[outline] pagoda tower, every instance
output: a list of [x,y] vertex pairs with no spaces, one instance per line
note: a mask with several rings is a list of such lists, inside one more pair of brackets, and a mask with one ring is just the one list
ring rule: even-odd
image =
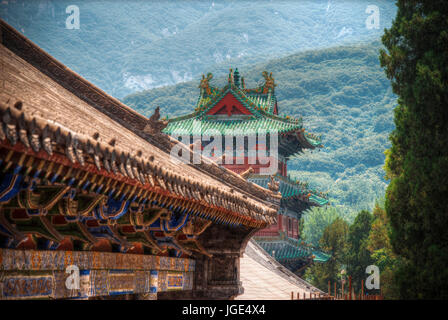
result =
[[[199,86],[200,92],[194,112],[190,114],[170,119],[164,132],[190,146],[193,151],[199,152],[255,184],[281,193],[282,199],[276,223],[256,233],[254,239],[270,254],[280,262],[293,271],[297,271],[313,262],[325,262],[330,256],[300,240],[300,219],[303,212],[313,206],[323,206],[329,203],[326,195],[310,188],[308,184],[289,177],[287,170],[288,160],[302,153],[306,149],[322,148],[321,138],[304,130],[302,119],[280,116],[275,89],[277,85],[271,73],[263,71],[264,83],[256,88],[246,88],[244,78],[240,76],[239,71],[230,69],[227,84],[222,88],[211,86],[212,74],[203,75]],[[266,156],[260,158],[260,154]]]

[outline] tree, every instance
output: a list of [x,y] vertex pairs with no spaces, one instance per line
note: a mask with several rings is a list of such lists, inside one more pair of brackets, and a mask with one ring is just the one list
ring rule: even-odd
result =
[[369,211],[363,210],[356,217],[353,224],[349,228],[348,240],[346,256],[347,266],[347,274],[352,277],[352,286],[356,292],[359,292],[361,287],[361,281],[366,279],[367,276],[365,271],[367,266],[373,264],[373,260],[370,252],[368,249],[368,244],[369,234],[371,230],[371,225],[373,220],[373,216]]
[[387,299],[391,299],[398,298],[395,278],[394,277],[394,271],[398,268],[400,261],[399,257],[396,256],[392,250],[389,234],[391,233],[389,221],[383,207],[376,203],[373,212],[373,220],[368,238],[367,248],[370,252],[374,264],[380,268],[380,284],[383,296]]
[[397,0],[397,15],[390,29],[385,30],[382,41],[388,52],[383,49],[380,53],[380,60],[387,76],[391,81],[394,93],[398,95],[398,104],[394,112],[395,129],[390,136],[392,147],[388,150],[385,167],[387,176],[390,180],[386,195],[386,211],[391,224],[391,242],[394,252],[403,258],[403,263],[396,275],[400,298],[448,298],[448,237],[448,163],[448,67],[448,2],[440,0],[411,1]]
[[305,276],[311,283],[322,290],[327,291],[329,280],[333,283],[338,280],[338,275],[344,263],[344,255],[347,243],[348,225],[346,221],[338,217],[325,229],[319,243],[320,247],[326,252],[331,253],[331,257],[327,262],[316,264],[306,270]]
[[332,207],[314,207],[306,212],[303,217],[303,227],[302,238],[317,247],[322,236],[325,229],[339,216],[336,208]]
[[377,202],[373,210],[373,219],[369,235],[368,244],[368,250],[372,252],[380,249],[384,249],[391,252],[392,250],[389,234],[390,234],[390,225],[385,211],[383,207]]

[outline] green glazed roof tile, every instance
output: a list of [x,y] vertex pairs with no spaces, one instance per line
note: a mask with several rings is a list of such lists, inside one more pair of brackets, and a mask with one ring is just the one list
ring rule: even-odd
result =
[[[205,120],[199,120],[194,117],[187,119],[183,119],[176,121],[176,119],[171,119],[168,125],[164,130],[165,133],[173,136],[178,135],[199,135],[211,130],[217,130],[220,134],[225,134],[225,130],[238,130],[245,135],[251,130],[253,134],[262,132],[271,133],[282,133],[301,129],[301,123],[294,124],[290,124],[273,119],[266,119],[262,118],[246,120],[221,121]],[[195,123],[200,125],[200,129],[193,126]]]
[[[310,194],[307,201],[315,205],[322,206],[329,203],[328,196],[314,189],[310,189],[306,183],[299,182],[298,180],[293,180],[287,177],[282,176],[277,174],[275,177],[279,182],[279,191],[282,195],[282,199],[287,199],[292,197],[301,196],[306,196]],[[270,181],[270,177],[257,175],[252,175],[247,179],[265,188],[268,188],[268,184]]]
[[328,261],[332,256],[310,245],[292,238],[288,238],[285,240],[278,240],[270,241],[266,240],[257,242],[262,248],[277,260],[294,259],[308,259],[312,258],[316,262],[324,262]]

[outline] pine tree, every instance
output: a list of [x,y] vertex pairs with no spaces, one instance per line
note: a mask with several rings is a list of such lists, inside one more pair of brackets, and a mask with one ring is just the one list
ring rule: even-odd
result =
[[395,252],[404,259],[404,264],[395,275],[401,298],[448,298],[448,147],[448,2],[439,0],[414,1],[397,0],[397,15],[390,29],[386,30],[382,40],[388,52],[381,50],[380,61],[392,83],[394,93],[398,95],[398,105],[395,110],[395,128],[390,137],[393,146],[388,151],[385,165],[387,176],[391,181],[386,194],[386,211],[391,223],[391,243]]

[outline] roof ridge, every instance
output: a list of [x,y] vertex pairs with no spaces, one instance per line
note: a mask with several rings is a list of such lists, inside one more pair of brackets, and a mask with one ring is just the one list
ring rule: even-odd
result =
[[[259,110],[253,104],[250,100],[244,93],[242,89],[238,87],[233,84],[226,84],[220,91],[217,95],[213,96],[206,104],[202,106],[198,106],[199,109],[198,116],[202,118],[205,116],[207,112],[213,108],[220,100],[222,98],[228,93],[232,93],[235,98],[239,101],[252,112],[254,116],[258,116]],[[199,94],[202,96],[202,93]]]

